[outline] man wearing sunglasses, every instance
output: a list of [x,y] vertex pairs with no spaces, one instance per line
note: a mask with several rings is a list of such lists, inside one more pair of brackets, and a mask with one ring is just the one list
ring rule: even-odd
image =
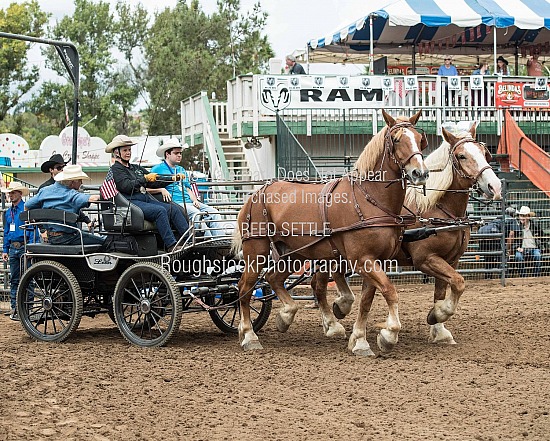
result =
[[61,154],[54,154],[49,160],[44,162],[41,166],[41,172],[50,174],[50,178],[39,186],[39,189],[51,185],[55,183],[54,177],[64,169],[65,165],[70,161],[65,161]]

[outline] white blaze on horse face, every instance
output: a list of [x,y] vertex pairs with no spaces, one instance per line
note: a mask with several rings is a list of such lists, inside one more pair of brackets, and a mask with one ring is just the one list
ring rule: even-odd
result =
[[[482,174],[478,178],[477,182],[484,193],[495,200],[501,199],[501,182],[491,168],[489,168],[484,170]],[[477,145],[472,142],[465,142],[464,147],[465,151],[471,156],[477,165],[477,170],[476,174],[483,168],[489,166],[485,156],[484,151],[482,152],[478,145]]]
[[[405,128],[403,131],[403,136],[407,136],[410,140],[411,148],[414,155],[410,157],[410,160],[405,164],[403,164],[405,170],[415,185],[422,185],[426,182],[428,175],[428,170],[423,160],[422,154],[414,135],[413,131],[409,129]],[[418,155],[414,154],[415,153],[419,153]]]

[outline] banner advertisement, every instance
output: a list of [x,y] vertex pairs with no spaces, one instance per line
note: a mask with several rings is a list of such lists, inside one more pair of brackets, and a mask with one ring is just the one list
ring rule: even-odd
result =
[[[336,109],[366,107],[382,107],[386,95],[394,90],[394,79],[390,77],[376,76],[327,76],[305,75],[264,75],[259,77],[258,87],[260,110],[261,114],[269,114],[286,109],[315,108],[332,108]],[[415,80],[414,86],[418,87]]]
[[497,108],[524,108],[539,107],[550,108],[550,94],[547,86],[541,90],[537,90],[537,85],[533,84],[510,82],[497,82],[495,85],[495,102]]

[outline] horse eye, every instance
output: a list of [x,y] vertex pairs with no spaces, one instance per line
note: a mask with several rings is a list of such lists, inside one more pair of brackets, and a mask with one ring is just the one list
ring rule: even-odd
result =
[[466,156],[462,154],[458,155],[458,158],[461,160],[465,160],[466,158]]

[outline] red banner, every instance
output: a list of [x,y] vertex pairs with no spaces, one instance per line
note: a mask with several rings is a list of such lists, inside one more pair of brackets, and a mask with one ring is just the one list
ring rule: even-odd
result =
[[497,108],[514,108],[539,107],[550,108],[550,96],[548,89],[540,90],[535,90],[534,84],[519,83],[511,82],[497,82],[495,85],[495,102]]

